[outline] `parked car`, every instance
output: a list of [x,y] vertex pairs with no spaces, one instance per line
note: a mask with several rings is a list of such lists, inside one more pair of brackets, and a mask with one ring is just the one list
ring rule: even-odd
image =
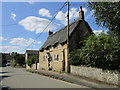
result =
[[10,66],[10,63],[7,63],[6,66]]

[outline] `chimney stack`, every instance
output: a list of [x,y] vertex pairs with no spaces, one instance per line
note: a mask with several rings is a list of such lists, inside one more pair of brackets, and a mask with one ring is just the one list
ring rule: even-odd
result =
[[53,34],[53,32],[49,30],[49,36]]
[[80,10],[79,13],[80,19],[83,19],[84,21],[84,11],[82,10],[82,6],[80,6]]

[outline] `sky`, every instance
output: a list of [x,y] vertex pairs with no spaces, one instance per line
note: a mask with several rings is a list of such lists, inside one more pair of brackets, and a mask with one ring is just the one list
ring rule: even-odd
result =
[[[1,52],[7,53],[16,52],[21,53],[25,53],[26,50],[37,50],[43,45],[46,40],[48,36],[48,31],[50,30],[54,32],[58,31],[66,25],[67,25],[66,20],[67,8],[66,4],[61,10],[59,9],[63,6],[64,2],[35,2],[32,1],[28,2],[2,2],[2,6],[0,2],[0,6],[2,7],[2,16],[0,16],[0,18],[2,21],[2,23],[0,23],[0,32],[3,34],[0,34],[0,48]],[[70,22],[74,21],[75,18],[76,20],[79,16],[78,11],[79,13],[79,7],[82,6],[84,11],[85,17],[85,19],[88,23],[92,29],[96,34],[100,33],[103,30],[107,31],[107,29],[96,25],[95,19],[93,15],[95,11],[93,10],[90,11],[86,4],[86,2],[70,2]],[[52,22],[51,23],[50,22],[54,16],[55,16],[56,14],[56,16]],[[49,23],[51,24],[46,28],[46,27]]]

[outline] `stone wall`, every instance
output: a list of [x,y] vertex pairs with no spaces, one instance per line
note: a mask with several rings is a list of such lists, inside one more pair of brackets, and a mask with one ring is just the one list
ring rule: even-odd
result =
[[[31,67],[26,64],[26,69],[36,69],[36,64],[32,64],[31,68],[29,68]],[[37,63],[37,69],[39,69],[39,63]]]
[[72,74],[86,77],[90,77],[89,78],[101,81],[112,84],[120,85],[120,79],[118,78],[120,78],[119,74],[120,76],[119,72],[116,72],[105,70],[100,69],[96,68],[81,66],[72,66],[71,64],[71,72]]
[[[40,63],[39,68],[42,69],[48,70],[49,66],[49,63],[52,70],[63,71],[63,69],[64,67],[66,72],[67,70],[67,66],[68,64],[67,59],[68,61],[67,56],[67,44],[63,44],[62,46],[61,44],[59,49],[57,48],[52,47],[52,50],[46,50],[39,52],[39,65]],[[58,60],[59,61],[55,61],[54,59],[54,55],[57,54],[59,55]],[[49,62],[48,61],[49,56],[47,55],[45,55],[49,52],[50,55],[52,60]],[[48,56],[44,59],[43,61],[43,56]],[[63,63],[64,62],[66,63]]]

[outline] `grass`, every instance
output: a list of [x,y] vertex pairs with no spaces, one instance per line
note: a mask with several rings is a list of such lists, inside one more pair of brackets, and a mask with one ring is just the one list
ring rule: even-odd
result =
[[55,72],[61,73],[65,73],[65,71],[64,71],[52,70]]

